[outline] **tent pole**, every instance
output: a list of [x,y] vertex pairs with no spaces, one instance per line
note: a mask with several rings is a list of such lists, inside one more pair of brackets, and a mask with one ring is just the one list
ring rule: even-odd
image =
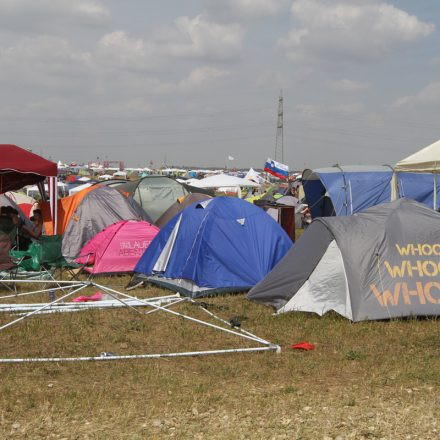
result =
[[116,355],[103,353],[99,356],[80,357],[40,358],[4,358],[0,359],[0,363],[20,363],[43,362],[62,362],[95,361],[129,360],[138,359],[153,359],[162,358],[185,357],[189,357],[220,354],[243,353],[255,352],[274,351],[278,351],[279,346],[273,344],[265,347],[243,348],[235,349],[211,350],[175,353],[153,354],[129,355]]
[[393,169],[393,172],[391,182],[391,201],[393,201],[397,200],[398,196],[398,184],[397,175],[395,171]]

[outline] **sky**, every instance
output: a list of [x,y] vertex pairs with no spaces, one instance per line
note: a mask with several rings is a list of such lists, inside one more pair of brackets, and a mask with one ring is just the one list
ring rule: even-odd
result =
[[284,162],[293,170],[344,164],[393,164],[440,138],[440,1],[434,0],[164,0],[0,0],[0,87],[1,95],[0,124],[1,142],[20,145],[53,160],[67,162],[124,161],[127,166],[217,166],[261,168],[268,157],[275,158],[278,102],[281,91],[283,96],[283,114]]

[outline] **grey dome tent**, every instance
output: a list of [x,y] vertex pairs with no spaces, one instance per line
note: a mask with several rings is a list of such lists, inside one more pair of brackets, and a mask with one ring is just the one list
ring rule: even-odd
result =
[[272,306],[280,313],[291,311],[315,312],[321,315],[332,310],[353,321],[387,319],[395,317],[440,315],[440,214],[417,202],[407,199],[400,199],[393,202],[375,206],[355,215],[346,217],[326,217],[315,219],[295,245],[264,279],[250,290],[248,298],[257,302]]
[[120,192],[112,187],[102,186],[95,189],[87,193],[77,207],[67,225],[62,242],[62,253],[64,257],[70,261],[78,257],[83,247],[91,238],[104,229],[114,223],[124,220],[143,220],[151,223],[151,220],[141,207],[131,198],[125,196]]
[[131,181],[118,186],[118,190],[128,193],[142,208],[149,216],[154,223],[177,199],[188,194],[184,187],[178,182],[165,176],[148,176],[135,181]]
[[117,189],[127,193],[139,204],[155,223],[163,213],[180,198],[184,197],[191,193],[198,193],[214,195],[212,191],[207,191],[200,188],[194,188],[188,185],[179,183],[180,182],[168,177],[159,175],[157,176],[147,176],[135,181],[130,181],[118,186]]

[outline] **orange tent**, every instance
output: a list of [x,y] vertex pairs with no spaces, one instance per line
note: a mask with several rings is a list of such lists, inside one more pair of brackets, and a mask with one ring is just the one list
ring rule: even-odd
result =
[[[89,192],[101,186],[99,185],[93,185],[73,195],[58,200],[57,209],[57,234],[63,235],[67,226],[67,225],[78,206]],[[40,202],[40,208],[42,211],[44,228],[46,235],[53,235],[53,228],[50,211],[50,204],[47,202]]]

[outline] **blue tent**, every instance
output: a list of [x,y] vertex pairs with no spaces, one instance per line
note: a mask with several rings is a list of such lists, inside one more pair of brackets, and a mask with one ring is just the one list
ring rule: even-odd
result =
[[[439,208],[440,192],[440,186],[438,183],[438,177],[433,173],[422,173],[400,172],[396,173],[398,196],[412,199],[424,204],[429,207],[435,209]],[[436,198],[434,198],[434,188],[436,193]]]
[[335,166],[331,167],[304,171],[302,176],[304,192],[313,217],[330,216],[335,215],[342,216],[351,215],[372,206],[391,201],[391,183],[394,170],[388,166]]
[[263,210],[244,200],[227,197],[218,197],[190,205],[166,224],[147,249],[139,261],[135,269],[138,278],[160,285],[189,296],[195,297],[224,292],[234,292],[248,290],[262,279],[288,251],[292,245],[291,240],[281,227]]

